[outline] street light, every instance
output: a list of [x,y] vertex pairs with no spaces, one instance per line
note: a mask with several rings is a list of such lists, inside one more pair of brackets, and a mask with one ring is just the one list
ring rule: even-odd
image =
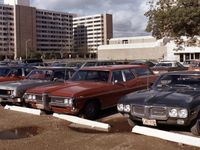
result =
[[31,39],[27,39],[29,40],[26,40],[25,44],[26,42],[26,60],[28,56],[28,42],[31,42]]

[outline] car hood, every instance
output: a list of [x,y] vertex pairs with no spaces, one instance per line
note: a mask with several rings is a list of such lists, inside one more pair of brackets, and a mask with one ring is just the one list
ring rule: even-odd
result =
[[95,94],[99,94],[103,92],[107,92],[108,90],[108,83],[98,82],[87,82],[82,81],[78,82],[67,82],[65,83],[65,87],[61,88],[50,93],[50,95],[55,96],[59,96],[64,97],[68,96],[73,97],[82,97],[93,96]]
[[180,107],[182,106],[183,107],[187,106],[191,101],[195,100],[195,97],[199,96],[200,90],[188,89],[189,90],[181,89],[162,90],[157,90],[151,89],[153,90],[144,90],[128,94],[120,99],[119,103],[121,102],[134,104],[139,105],[158,105]]
[[54,83],[46,85],[42,86],[39,86],[32,88],[29,89],[25,92],[28,93],[40,94],[54,92],[52,91],[58,90],[65,87],[66,85],[62,83]]
[[37,80],[21,80],[19,81],[13,81],[5,82],[1,82],[0,87],[0,89],[14,89],[18,87],[25,87],[31,85],[36,85],[49,82],[51,81]]
[[11,81],[20,80],[24,78],[20,77],[0,77],[0,82]]

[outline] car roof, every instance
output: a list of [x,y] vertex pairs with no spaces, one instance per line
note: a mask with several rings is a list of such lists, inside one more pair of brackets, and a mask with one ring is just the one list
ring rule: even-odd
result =
[[165,73],[162,75],[200,75],[200,72],[196,71],[176,71],[172,72]]
[[147,66],[145,65],[109,65],[107,66],[102,66],[88,67],[81,68],[80,70],[90,70],[105,71],[120,70],[122,69],[137,68],[147,68]]
[[42,67],[44,66],[35,67],[38,68],[36,69],[43,70],[65,70],[63,69],[70,70],[76,70],[76,68],[74,67],[50,67],[52,66],[48,67],[50,66],[45,67],[47,66]]

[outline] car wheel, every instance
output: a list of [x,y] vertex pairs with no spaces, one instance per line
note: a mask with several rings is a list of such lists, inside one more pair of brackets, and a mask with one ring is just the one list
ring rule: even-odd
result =
[[88,102],[87,102],[84,108],[83,112],[83,116],[84,118],[93,120],[97,118],[100,108],[99,103],[96,101],[90,101]]
[[192,134],[198,136],[200,135],[200,121],[198,118],[197,120],[193,126],[190,128],[192,129],[190,129]]
[[128,124],[132,127],[134,127],[136,124],[136,122],[135,122],[129,118],[128,119]]
[[2,102],[1,101],[0,105],[4,107],[5,105],[6,107],[6,103]]

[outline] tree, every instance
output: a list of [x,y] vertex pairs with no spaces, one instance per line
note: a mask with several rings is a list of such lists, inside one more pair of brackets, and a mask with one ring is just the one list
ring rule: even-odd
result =
[[150,9],[145,14],[146,17],[148,17],[148,23],[146,29],[147,32],[152,32],[153,36],[159,39],[167,36],[168,37],[179,39],[182,37],[180,36],[185,36],[189,38],[193,38],[196,36],[200,35],[200,0],[158,0],[156,3],[155,0],[151,0],[150,2],[149,0]]

